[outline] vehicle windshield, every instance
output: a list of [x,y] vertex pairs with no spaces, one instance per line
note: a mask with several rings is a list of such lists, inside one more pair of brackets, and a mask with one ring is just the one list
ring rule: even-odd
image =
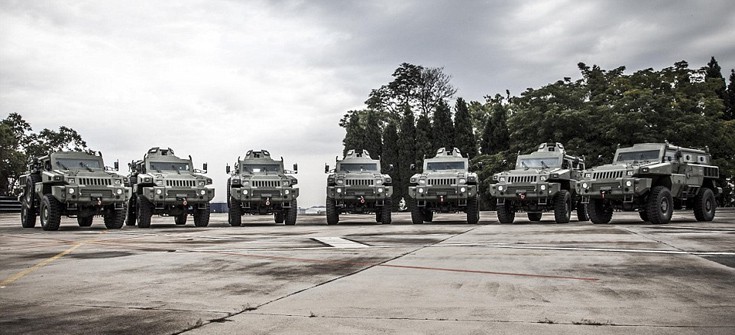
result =
[[426,170],[436,171],[439,170],[465,170],[465,165],[464,161],[445,161],[443,162],[427,162]]
[[339,171],[349,172],[366,171],[377,171],[377,163],[340,163],[339,166]]
[[658,161],[660,152],[659,150],[647,150],[645,151],[623,152],[619,153],[617,157],[617,162],[628,161]]
[[64,158],[56,159],[56,165],[64,170],[75,169],[89,168],[94,169],[101,169],[102,165],[101,161],[97,159],[82,159]]
[[526,169],[527,168],[557,168],[561,166],[561,159],[558,157],[543,157],[541,158],[537,157],[535,158],[521,158],[517,167]]
[[150,165],[151,170],[160,171],[190,171],[190,166],[188,162],[151,162]]
[[280,172],[280,164],[246,164],[248,165],[243,165],[242,170],[242,172],[249,173],[273,172]]

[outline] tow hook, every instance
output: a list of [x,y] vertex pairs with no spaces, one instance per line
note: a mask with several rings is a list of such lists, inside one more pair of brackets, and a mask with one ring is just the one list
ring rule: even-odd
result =
[[97,198],[97,206],[101,206],[102,205],[101,198]]
[[266,206],[270,206],[271,202],[270,203],[270,198],[267,198],[265,204]]
[[183,201],[183,205],[186,206],[187,206],[188,203],[187,198],[184,198]]
[[365,200],[363,196],[360,197],[360,202],[361,204],[365,204]]
[[440,196],[440,202],[443,203],[444,201],[444,197],[442,196],[444,195]]

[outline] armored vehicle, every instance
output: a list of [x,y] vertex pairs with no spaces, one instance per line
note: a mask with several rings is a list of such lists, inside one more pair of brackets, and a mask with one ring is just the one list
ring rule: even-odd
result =
[[668,143],[650,143],[636,144],[631,147],[617,149],[612,164],[599,166],[584,171],[583,179],[577,184],[578,191],[581,195],[583,202],[588,203],[589,216],[593,223],[607,223],[611,220],[614,209],[638,212],[642,220],[657,224],[664,224],[670,221],[674,207],[681,208],[685,207],[693,209],[697,221],[711,221],[714,217],[717,204],[714,196],[722,191],[715,183],[719,176],[719,167],[711,165],[711,155],[706,151],[675,146]]
[[[423,166],[423,173],[415,174],[410,178],[409,195],[415,202],[411,205],[411,216],[413,224],[420,224],[424,222],[433,222],[433,212],[466,212],[468,224],[477,224],[479,220],[477,174],[468,171],[468,159],[462,156],[458,148],[450,150],[441,147],[433,158],[424,159]],[[416,167],[412,164],[411,169],[415,171]]]
[[492,179],[496,182],[489,187],[490,195],[496,199],[497,207],[496,212],[498,219],[501,223],[513,223],[516,211],[526,211],[530,221],[540,221],[544,211],[553,211],[556,223],[569,223],[571,216],[571,210],[576,209],[578,221],[588,221],[586,205],[581,202],[581,198],[577,194],[576,185],[581,176],[581,172],[585,167],[583,158],[568,155],[561,143],[543,143],[538,146],[537,152],[518,156],[514,170],[506,171],[494,175]]
[[[110,229],[118,229],[123,226],[125,215],[125,202],[130,192],[124,185],[123,177],[104,165],[102,156],[81,152],[56,152],[34,160],[27,173],[20,177],[22,192],[19,198],[21,204],[21,223],[24,228],[33,228],[36,223],[36,216],[40,215],[41,226],[45,230],[58,230],[62,216],[76,216],[78,225],[84,227],[92,225],[95,215],[102,215],[106,227]],[[115,161],[115,171],[119,164]]]
[[149,228],[152,215],[162,215],[173,216],[176,225],[185,225],[189,214],[193,215],[195,227],[204,227],[208,225],[210,216],[209,203],[214,196],[214,189],[210,187],[212,180],[204,175],[207,169],[207,164],[203,163],[203,170],[193,169],[191,156],[187,159],[178,158],[172,149],[155,147],[149,149],[142,160],[131,162],[128,180],[132,190],[132,195],[129,201],[127,219],[127,225],[135,225],[136,220],[140,228]]
[[[325,165],[325,173],[329,173],[327,180],[327,188],[326,207],[327,223],[331,225],[338,224],[340,213],[369,213],[374,212],[376,222],[384,224],[391,224],[391,209],[392,203],[391,198],[393,190],[391,177],[386,174],[381,174],[381,165],[379,160],[371,159],[370,155],[366,149],[359,152],[350,149],[342,160],[336,159],[336,164],[334,170],[329,170],[329,165]],[[389,165],[388,170],[392,169],[392,165]]]
[[276,223],[284,223],[288,225],[295,225],[298,210],[297,199],[300,190],[294,187],[299,181],[291,175],[297,173],[298,167],[295,163],[292,171],[284,170],[283,157],[278,161],[272,159],[270,153],[265,150],[257,151],[249,150],[242,161],[238,156],[238,161],[234,166],[234,170],[230,172],[230,166],[226,166],[226,172],[232,174],[228,179],[227,186],[229,214],[229,223],[233,226],[241,226],[242,214],[257,214],[264,215],[273,214]]

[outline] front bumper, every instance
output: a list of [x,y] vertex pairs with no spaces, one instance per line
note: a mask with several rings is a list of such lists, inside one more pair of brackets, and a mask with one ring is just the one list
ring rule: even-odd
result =
[[349,186],[327,186],[327,196],[333,199],[340,200],[343,202],[348,202],[352,200],[365,202],[366,201],[383,200],[388,199],[392,196],[393,192],[392,186],[371,186],[367,187]]
[[194,203],[205,203],[210,201],[214,198],[215,192],[213,188],[185,188],[161,186],[151,186],[147,187],[143,187],[141,194],[151,202],[157,204],[183,204],[185,200],[187,204]]
[[511,199],[516,199],[526,201],[533,201],[541,203],[548,203],[548,200],[561,190],[561,184],[557,183],[540,182],[538,183],[510,184],[511,183],[499,183],[491,185],[490,190],[490,195],[495,198],[504,200]]
[[[130,196],[130,189],[122,186],[107,186],[95,187],[85,186],[63,185],[51,186],[51,195],[62,203],[73,204],[87,204],[99,205],[120,204],[125,202]],[[43,186],[39,183],[36,188],[40,188]]]
[[602,180],[583,180],[577,183],[577,191],[582,197],[583,203],[588,203],[590,199],[606,199],[619,200],[626,203],[633,203],[634,199],[648,192],[652,186],[652,179],[646,178],[636,178],[631,177],[627,178],[622,178]]
[[229,189],[231,197],[242,202],[257,202],[280,203],[289,203],[298,197],[299,193],[299,188],[273,188],[267,189],[259,188],[233,187]]
[[477,185],[458,185],[456,186],[409,186],[409,196],[414,199],[419,201],[454,202],[477,196]]

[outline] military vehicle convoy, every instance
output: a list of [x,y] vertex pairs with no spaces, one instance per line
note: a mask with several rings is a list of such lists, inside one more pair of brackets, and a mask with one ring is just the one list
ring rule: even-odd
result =
[[[329,165],[325,164],[325,173],[329,173],[327,180],[326,214],[328,225],[339,224],[340,213],[375,213],[376,222],[384,224],[391,224],[391,208],[392,204],[391,197],[393,192],[391,176],[381,173],[381,165],[379,160],[371,159],[370,155],[366,149],[359,152],[350,149],[342,160],[336,159],[336,164],[334,170],[330,170]],[[387,168],[392,170],[392,164]]]
[[[423,159],[423,173],[415,174],[410,178],[409,195],[414,201],[411,205],[411,216],[413,224],[420,224],[424,222],[433,222],[433,212],[466,212],[468,224],[477,224],[479,220],[477,174],[468,171],[468,159],[462,156],[458,148],[449,149],[439,148],[434,158]],[[412,170],[415,170],[415,166],[411,165]]]
[[208,226],[210,216],[209,203],[214,198],[214,189],[210,187],[212,180],[204,175],[207,169],[207,163],[203,164],[203,171],[194,169],[191,156],[187,159],[183,159],[176,156],[171,148],[153,147],[147,151],[142,160],[134,161],[129,164],[131,172],[128,177],[129,184],[132,189],[132,194],[128,202],[127,225],[133,226],[137,223],[140,228],[149,228],[152,215],[160,215],[173,216],[176,225],[185,225],[189,214],[193,216],[195,226],[204,227]]
[[582,201],[588,204],[589,215],[592,222],[598,224],[610,222],[614,209],[638,212],[642,220],[657,224],[664,224],[670,222],[674,208],[680,209],[685,206],[693,210],[695,218],[699,221],[710,221],[714,218],[717,204],[714,196],[722,191],[715,182],[719,177],[719,167],[711,165],[711,155],[706,151],[676,146],[667,143],[648,143],[636,144],[631,147],[617,149],[612,164],[599,166],[583,171],[583,178],[577,185],[577,191],[582,197]]
[[492,179],[496,182],[490,186],[489,190],[492,197],[496,199],[497,207],[496,213],[500,223],[513,223],[516,211],[526,211],[530,221],[540,221],[544,211],[553,211],[556,223],[569,223],[572,209],[576,209],[578,221],[588,221],[587,209],[577,192],[577,183],[582,176],[581,171],[585,169],[584,158],[568,155],[562,144],[558,143],[541,143],[535,152],[518,156],[514,170],[506,171],[494,175]]
[[[34,228],[36,223],[36,215],[40,216],[40,222],[43,230],[58,230],[62,216],[76,217],[79,226],[85,227],[91,226],[95,215],[103,215],[105,226],[109,229],[120,229],[123,225],[125,217],[125,203],[130,191],[124,185],[123,177],[105,167],[102,156],[81,152],[56,152],[33,160],[28,172],[20,177],[22,192],[19,197],[21,204],[21,223],[23,228]],[[119,169],[116,161],[114,170]]]
[[231,171],[229,164],[226,168],[226,173],[231,174],[227,182],[227,198],[229,210],[228,220],[231,226],[240,226],[243,214],[273,215],[276,223],[284,223],[288,225],[295,225],[298,212],[297,198],[299,194],[299,189],[294,187],[298,183],[298,179],[288,174],[296,174],[298,170],[297,164],[293,164],[293,171],[284,170],[283,158],[278,161],[272,159],[270,153],[265,150],[255,151],[250,149],[243,160],[239,158]]

